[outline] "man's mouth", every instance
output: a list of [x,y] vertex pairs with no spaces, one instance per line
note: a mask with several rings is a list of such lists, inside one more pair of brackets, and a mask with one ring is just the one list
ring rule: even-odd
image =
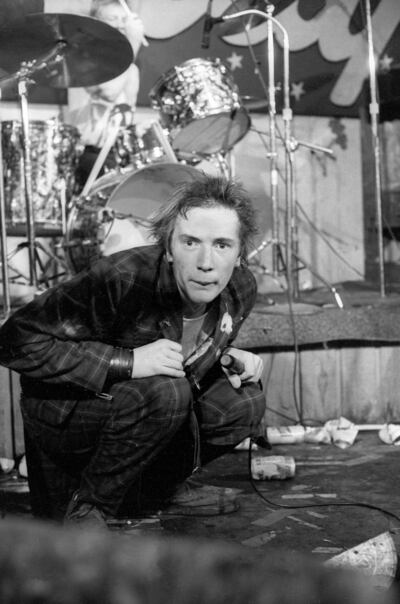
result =
[[213,286],[217,283],[214,281],[209,281],[205,282],[201,281],[193,280],[193,282],[196,286],[203,287],[208,287]]

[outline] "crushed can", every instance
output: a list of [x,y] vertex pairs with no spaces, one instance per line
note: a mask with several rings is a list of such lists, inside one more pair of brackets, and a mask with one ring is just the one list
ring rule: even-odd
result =
[[288,456],[254,456],[251,461],[251,470],[252,478],[256,480],[284,480],[293,477],[295,474],[295,458]]
[[296,425],[294,426],[267,427],[267,440],[271,445],[276,444],[293,444],[300,443],[304,442],[305,430],[304,426],[300,425]]

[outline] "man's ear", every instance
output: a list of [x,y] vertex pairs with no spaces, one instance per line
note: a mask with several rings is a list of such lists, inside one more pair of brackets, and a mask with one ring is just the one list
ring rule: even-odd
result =
[[166,253],[166,257],[168,262],[171,263],[173,262],[173,258],[171,253],[167,250]]
[[235,267],[240,267],[241,263],[241,258],[239,255],[235,263]]

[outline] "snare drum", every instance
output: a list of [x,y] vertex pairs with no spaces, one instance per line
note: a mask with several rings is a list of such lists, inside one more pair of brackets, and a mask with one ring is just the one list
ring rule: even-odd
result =
[[184,62],[181,66],[174,67],[161,77],[151,90],[149,95],[152,106],[160,112],[160,122],[170,133],[173,148],[178,157],[192,154],[210,155],[231,149],[250,129],[250,118],[241,101],[238,89],[228,68],[218,59],[213,60],[196,58]]
[[77,200],[69,215],[67,226],[65,249],[67,262],[73,273],[90,267],[92,263],[100,258],[129,248],[152,243],[149,231],[149,217],[163,204],[168,201],[177,186],[183,183],[196,181],[200,172],[193,167],[177,163],[161,163],[148,166],[137,171],[133,169],[124,174],[116,172],[107,174],[96,180],[87,198]]
[[[79,131],[74,127],[60,123],[56,118],[45,121],[32,121],[29,125],[29,130],[31,153],[32,210],[34,222],[39,225],[61,228],[62,224],[62,207],[63,195],[66,202],[72,197],[75,183],[75,171],[78,159],[83,150],[80,140]],[[21,121],[3,121],[1,125],[2,129],[2,145],[4,168],[4,189],[6,222],[8,227],[12,228],[26,223],[25,195],[23,165],[23,137]]]

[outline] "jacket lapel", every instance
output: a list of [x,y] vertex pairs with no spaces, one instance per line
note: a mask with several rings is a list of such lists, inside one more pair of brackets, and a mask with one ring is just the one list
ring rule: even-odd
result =
[[182,302],[173,273],[172,266],[167,260],[164,254],[160,267],[160,271],[157,289],[157,303],[160,310],[160,316],[162,317],[159,322],[160,329],[164,337],[175,341],[180,342],[182,338]]

